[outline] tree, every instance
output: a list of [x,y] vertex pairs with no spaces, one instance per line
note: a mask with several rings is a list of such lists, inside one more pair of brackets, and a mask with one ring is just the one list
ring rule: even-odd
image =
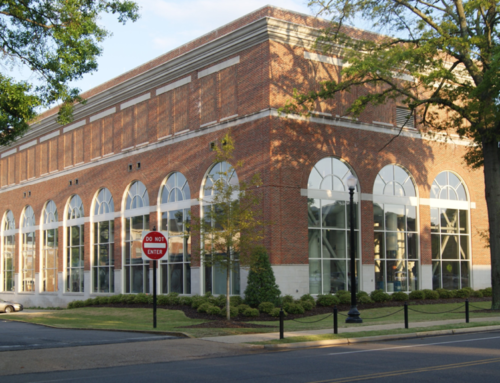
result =
[[200,200],[204,208],[202,218],[192,217],[188,229],[201,234],[201,246],[195,255],[202,265],[209,267],[217,267],[225,271],[226,279],[226,318],[230,321],[230,280],[231,272],[237,272],[241,266],[248,266],[253,264],[254,254],[254,248],[263,240],[264,228],[267,224],[261,217],[262,213],[259,208],[262,200],[255,191],[262,183],[257,173],[248,182],[240,181],[232,182],[231,177],[237,169],[241,168],[243,164],[239,162],[233,166],[230,165],[233,160],[234,142],[231,136],[228,132],[223,139],[221,147],[215,146],[216,155],[214,161],[214,165],[223,164],[221,171],[216,172],[215,180],[205,185],[205,194]]
[[261,302],[271,302],[276,305],[279,304],[279,299],[281,292],[276,282],[267,251],[262,245],[254,249],[255,258],[254,260],[248,276],[248,283],[245,292],[245,300],[247,304],[257,307]]
[[[485,192],[488,213],[493,295],[492,308],[500,310],[500,151],[498,145],[500,138],[500,41],[499,36],[500,8],[498,0],[310,0],[309,5],[319,10],[319,14],[331,16],[331,25],[323,31],[316,43],[317,47],[331,52],[342,47],[341,57],[349,65],[344,65],[339,81],[323,82],[320,90],[302,94],[295,93],[294,100],[282,108],[286,112],[307,113],[316,100],[333,98],[336,94],[352,90],[359,86],[370,87],[371,93],[359,96],[350,106],[347,111],[354,116],[358,115],[369,105],[379,105],[393,99],[407,106],[425,132],[447,138],[452,131],[471,142],[464,160],[472,168],[484,168]],[[354,19],[373,29],[379,28],[389,36],[373,35],[369,38],[352,37],[344,25],[352,23]],[[446,120],[441,117],[444,111],[449,114]],[[410,75],[415,81],[404,81]]]
[[[72,112],[75,102],[85,102],[79,95],[79,89],[72,87],[71,82],[82,78],[83,75],[97,70],[97,58],[103,51],[99,45],[110,33],[96,23],[101,13],[117,14],[119,22],[124,24],[129,20],[136,21],[138,17],[138,5],[131,1],[114,0],[7,0],[0,2],[0,40],[3,68],[0,74],[0,145],[7,145],[23,135],[37,116],[37,111],[61,103],[58,113],[58,123],[66,124],[72,121]],[[32,73],[29,80],[18,81],[8,74],[9,69],[18,66]]]

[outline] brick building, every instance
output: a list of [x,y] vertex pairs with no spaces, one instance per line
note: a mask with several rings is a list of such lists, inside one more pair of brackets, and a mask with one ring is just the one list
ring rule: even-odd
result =
[[[352,173],[360,180],[355,193],[357,272],[360,289],[368,292],[378,288],[390,292],[429,288],[485,287],[490,285],[489,254],[479,234],[488,228],[482,171],[468,169],[461,160],[468,143],[457,139],[444,143],[431,140],[420,133],[417,126],[409,125],[393,143],[380,150],[398,131],[407,110],[394,103],[369,109],[356,120],[343,116],[352,94],[318,104],[311,118],[280,115],[277,111],[296,89],[313,89],[321,81],[338,78],[342,65],[341,54],[329,56],[312,48],[318,29],[327,25],[324,20],[272,7],[264,7],[116,78],[84,94],[89,103],[75,107],[74,122],[64,127],[56,123],[56,110],[47,111],[29,132],[9,148],[0,148],[1,263],[0,298],[18,300],[26,305],[61,306],[71,301],[101,294],[150,292],[152,288],[151,267],[140,258],[140,231],[155,226],[169,232],[170,260],[160,265],[159,291],[192,294],[226,291],[218,269],[204,269],[190,259],[191,249],[199,245],[199,238],[182,238],[182,224],[188,215],[199,216],[204,209],[200,201],[224,164],[213,165],[214,152],[210,149],[230,128],[235,141],[235,159],[245,162],[229,182],[238,182],[259,173],[262,179],[263,212],[274,224],[266,230],[265,244],[269,251],[277,281],[283,294],[326,293],[348,288],[348,195],[345,180]],[[242,269],[231,278],[233,294],[243,294],[247,272]],[[368,34],[354,28],[352,34]]]

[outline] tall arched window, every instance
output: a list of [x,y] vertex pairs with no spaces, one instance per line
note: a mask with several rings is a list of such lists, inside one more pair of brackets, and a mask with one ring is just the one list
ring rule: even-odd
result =
[[168,233],[168,259],[161,262],[161,292],[165,294],[172,292],[183,294],[191,294],[191,271],[190,267],[191,257],[191,240],[190,236],[186,236],[186,223],[190,221],[191,202],[190,189],[187,181],[183,174],[176,172],[169,175],[161,191],[161,230]]
[[78,195],[74,195],[70,200],[67,207],[66,236],[66,292],[84,292],[84,214],[83,203],[81,199]]
[[21,257],[21,271],[22,269],[21,280],[22,291],[27,292],[35,292],[35,235],[36,231],[35,227],[36,225],[34,212],[31,206],[27,206],[24,210],[21,221],[22,244]]
[[13,214],[10,210],[5,213],[2,224],[2,235],[3,239],[2,250],[2,275],[3,279],[2,288],[3,291],[15,291],[14,278],[14,264],[15,242],[15,219]]
[[433,289],[441,288],[450,289],[458,289],[470,286],[470,251],[469,204],[465,187],[461,180],[453,172],[445,171],[438,174],[431,187],[431,228],[432,252]]
[[149,262],[142,260],[141,240],[142,230],[150,230],[149,225],[149,199],[147,190],[143,183],[139,181],[135,181],[129,188],[126,194],[125,209],[125,237],[124,246],[125,250],[124,257],[125,289],[125,293],[149,293]]
[[93,240],[92,275],[93,292],[104,293],[110,293],[114,292],[114,203],[113,198],[110,192],[107,188],[102,188],[97,194],[94,201],[93,230],[94,235]]
[[[350,290],[350,279],[348,275],[350,268],[350,253],[349,242],[350,238],[349,191],[345,180],[353,173],[346,163],[336,158],[329,157],[321,160],[313,167],[308,180],[308,211],[309,243],[309,290],[311,294],[318,294],[335,293],[340,290]],[[356,273],[359,274],[359,256],[360,252],[359,237],[358,203],[359,199],[359,189],[357,185],[354,197],[354,219],[356,251]]]
[[380,171],[375,180],[373,193],[374,211],[374,242],[375,264],[375,289],[380,289],[387,292],[410,291],[418,289],[419,256],[418,243],[417,208],[416,190],[412,178],[406,170],[396,165],[387,165]]
[[43,238],[42,253],[42,291],[49,292],[53,292],[57,291],[58,276],[58,214],[56,206],[53,201],[48,201],[45,206],[43,213],[42,234]]
[[[235,186],[239,184],[238,178],[235,170],[228,162],[219,162],[212,167],[208,173],[204,181],[201,192],[202,197],[205,202],[210,201],[210,197],[216,192],[215,185],[219,182]],[[204,271],[204,284],[206,292],[211,292],[215,294],[226,294],[226,270],[221,267],[215,265],[212,267],[205,266]],[[230,275],[230,289],[232,295],[240,295],[240,275],[239,270],[231,270]],[[216,212],[217,206],[208,203],[204,203],[202,207],[205,218],[208,212],[214,208]],[[204,243],[205,248],[209,247],[213,248],[212,243]],[[230,254],[229,257],[234,257],[234,254]],[[212,225],[216,224],[212,221]]]

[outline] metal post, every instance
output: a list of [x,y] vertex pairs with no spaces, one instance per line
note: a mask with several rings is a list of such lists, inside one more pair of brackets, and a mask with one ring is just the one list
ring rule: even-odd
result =
[[[154,267],[153,274],[153,328],[157,328],[157,261],[153,261],[153,269]],[[152,231],[156,231],[156,227],[154,226]]]
[[408,305],[406,301],[404,304],[404,317],[405,325],[405,329],[407,329],[409,328],[408,317]]
[[360,314],[357,308],[356,292],[357,290],[356,286],[355,269],[355,251],[354,228],[354,206],[353,202],[354,187],[349,187],[350,201],[350,261],[351,301],[351,308],[346,319],[346,323],[362,323],[362,319],[360,318]]
[[282,308],[281,307],[279,316],[280,332],[280,339],[284,339],[284,313]]
[[469,302],[467,298],[465,301],[465,312],[466,318],[465,316],[466,322],[467,323],[469,323]]
[[333,309],[334,328],[334,334],[338,334],[338,309],[336,305],[335,305]]

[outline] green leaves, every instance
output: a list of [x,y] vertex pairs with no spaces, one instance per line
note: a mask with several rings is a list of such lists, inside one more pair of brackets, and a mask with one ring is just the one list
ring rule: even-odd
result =
[[84,74],[97,70],[97,57],[103,52],[99,44],[108,36],[108,32],[96,23],[102,12],[116,14],[122,24],[129,20],[135,21],[139,17],[137,4],[131,1],[77,0],[26,0],[20,1],[8,0],[0,3],[0,41],[3,63],[26,68],[32,73],[29,82],[16,84],[13,80],[3,81],[10,77],[2,73],[3,90],[7,90],[12,101],[13,94],[17,94],[15,102],[2,103],[0,112],[3,119],[15,121],[11,124],[13,132],[3,136],[2,145],[11,142],[23,134],[36,115],[37,107],[48,108],[62,103],[57,119],[62,125],[72,121],[72,111],[75,103],[84,101],[79,96],[79,89],[70,86],[71,82],[82,78]]

